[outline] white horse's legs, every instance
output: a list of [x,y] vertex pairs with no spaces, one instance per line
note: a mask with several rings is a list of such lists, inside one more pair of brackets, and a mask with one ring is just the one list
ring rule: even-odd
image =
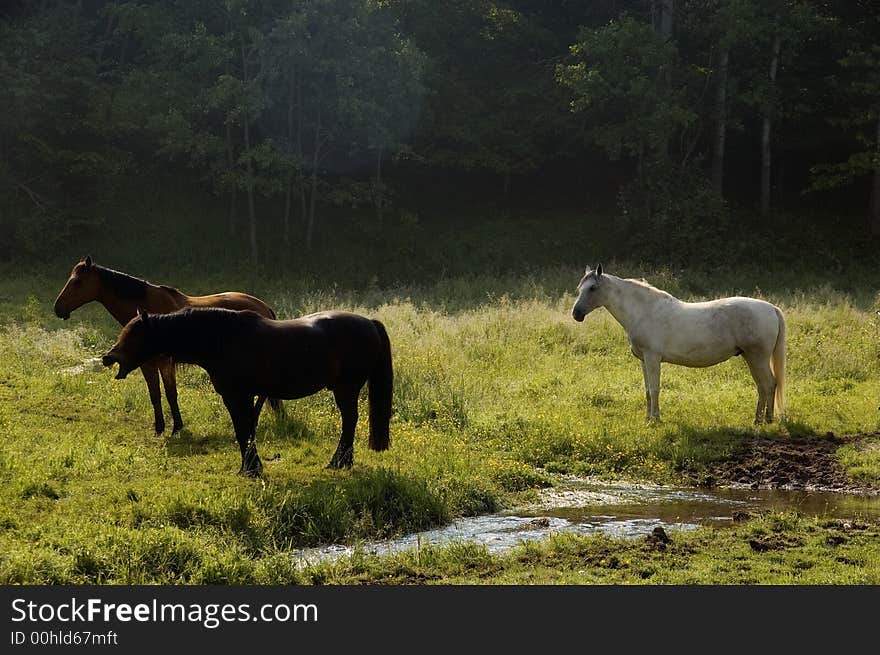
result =
[[652,353],[643,353],[642,358],[642,366],[645,383],[647,410],[646,418],[649,420],[660,420],[659,402],[660,380],[660,356]]
[[645,388],[645,393],[646,411],[645,416],[646,420],[650,420],[651,416],[651,395],[648,389],[648,376],[644,361],[640,358],[640,365],[643,373],[643,377]]
[[755,419],[756,424],[765,421],[769,423],[773,421],[774,405],[774,398],[776,387],[776,382],[770,367],[770,356],[766,353],[750,353],[744,355],[757,388],[758,398]]

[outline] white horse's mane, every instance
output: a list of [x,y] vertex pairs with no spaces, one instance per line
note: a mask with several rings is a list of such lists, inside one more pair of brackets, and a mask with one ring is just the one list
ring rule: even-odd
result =
[[636,279],[634,278],[619,278],[621,281],[626,282],[663,296],[674,298],[671,294],[650,284],[643,278]]

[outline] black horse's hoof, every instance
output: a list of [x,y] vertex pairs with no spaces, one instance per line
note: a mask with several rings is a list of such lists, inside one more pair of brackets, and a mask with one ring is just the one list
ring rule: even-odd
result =
[[161,423],[157,423],[154,425],[155,433],[157,436],[163,434],[166,428],[166,424],[163,422]]
[[352,468],[353,464],[353,458],[340,458],[334,457],[327,466],[326,468],[331,469],[348,469]]
[[182,422],[178,424],[176,422],[173,426],[171,434],[174,435],[181,431],[183,427],[184,427]]

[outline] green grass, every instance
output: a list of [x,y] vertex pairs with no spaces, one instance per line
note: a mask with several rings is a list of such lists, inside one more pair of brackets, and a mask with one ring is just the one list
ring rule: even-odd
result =
[[493,555],[480,545],[461,543],[439,546],[427,545],[394,555],[376,556],[357,551],[351,556],[297,570],[296,582],[323,584],[355,584],[371,582],[390,584],[802,584],[880,584],[880,525],[872,522],[808,519],[788,514],[767,514],[730,528],[671,533],[671,544],[663,545],[643,539],[619,539],[603,536],[586,537],[567,533],[556,534],[542,542],[524,542],[507,554]]
[[[385,537],[442,524],[454,517],[498,510],[549,484],[551,472],[676,481],[723,457],[756,432],[783,439],[791,434],[864,433],[880,428],[880,345],[875,314],[877,273],[865,266],[840,279],[810,265],[795,271],[789,257],[768,270],[761,262],[725,269],[678,269],[630,260],[606,261],[606,270],[625,276],[641,276],[683,298],[698,299],[743,292],[779,303],[788,318],[788,416],[782,424],[753,428],[755,390],[745,366],[738,358],[707,370],[664,366],[661,400],[663,423],[645,425],[642,375],[621,329],[603,309],[577,325],[569,315],[582,265],[573,255],[577,221],[508,220],[411,237],[411,256],[395,270],[386,258],[377,261],[378,278],[348,269],[352,245],[325,265],[339,264],[338,275],[292,273],[250,279],[238,269],[197,271],[162,259],[155,273],[132,253],[132,265],[95,255],[97,260],[195,293],[235,288],[254,290],[286,317],[329,307],[358,311],[384,321],[392,338],[395,366],[395,410],[390,451],[375,454],[366,448],[366,424],[359,425],[353,471],[325,470],[339,437],[339,415],[328,391],[288,404],[284,420],[264,412],[256,439],[266,464],[266,480],[252,481],[234,475],[240,461],[228,415],[201,368],[182,368],[179,376],[184,433],[155,437],[145,383],[136,374],[121,382],[99,366],[77,367],[107,350],[119,330],[100,305],[82,308],[65,324],[51,314],[51,304],[75,259],[0,270],[0,453],[0,583],[235,583],[385,579],[384,564],[344,572],[318,567],[308,574],[293,568],[289,549],[325,543]],[[468,561],[486,562],[489,580],[519,582],[542,580],[558,582],[638,581],[639,575],[580,573],[554,561],[558,549],[605,548],[629,553],[636,545],[560,538],[502,561],[467,545],[445,549],[439,581],[468,581]],[[880,481],[877,440],[841,448],[840,458],[852,477],[871,484]],[[729,561],[736,562],[735,533],[703,531],[682,538],[685,544],[702,539],[713,554],[702,566],[727,548]],[[689,581],[668,553],[645,561],[659,572],[648,581]],[[870,558],[867,579],[831,562],[818,568],[831,581],[877,580],[877,561]],[[786,582],[768,565],[734,581]],[[599,250],[610,251],[613,234],[597,241]],[[712,581],[711,575],[693,569],[694,581]],[[467,244],[470,267],[454,243]],[[516,252],[525,253],[518,265],[505,266]],[[443,252],[428,255],[425,241]],[[533,237],[538,225],[549,237]]]

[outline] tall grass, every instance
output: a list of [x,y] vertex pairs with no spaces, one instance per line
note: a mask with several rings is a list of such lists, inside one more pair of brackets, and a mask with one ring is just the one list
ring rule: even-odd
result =
[[[197,293],[235,288],[257,291],[285,317],[331,307],[361,312],[384,321],[393,342],[395,393],[391,450],[376,454],[366,448],[366,425],[359,426],[352,472],[325,471],[339,436],[339,416],[329,392],[287,403],[287,417],[262,416],[256,440],[266,462],[266,479],[259,483],[234,476],[239,460],[228,415],[205,373],[193,366],[180,369],[181,407],[187,427],[181,435],[153,437],[149,399],[138,375],[119,382],[92,360],[110,346],[119,329],[100,306],[88,306],[64,324],[51,314],[51,304],[73,261],[4,269],[0,284],[0,428],[7,437],[0,445],[0,582],[251,582],[301,579],[288,551],[305,545],[385,536],[426,528],[462,515],[493,511],[550,482],[549,473],[564,472],[673,481],[725,456],[757,431],[771,435],[871,432],[880,428],[880,346],[874,312],[878,274],[871,266],[855,267],[846,278],[805,257],[797,269],[786,255],[774,269],[750,262],[722,269],[682,268],[625,258],[605,235],[589,250],[578,239],[589,223],[566,218],[548,222],[507,220],[447,234],[438,227],[414,228],[402,236],[411,255],[401,262],[388,260],[388,245],[367,244],[385,257],[372,266],[352,243],[310,272],[252,278],[237,270],[176,268],[174,259],[159,259],[155,269],[141,256],[96,259]],[[687,300],[744,292],[779,303],[788,318],[788,416],[785,423],[752,428],[756,392],[746,367],[738,358],[707,370],[664,366],[661,399],[664,422],[646,425],[642,376],[621,328],[602,310],[577,325],[568,315],[583,263],[602,258],[609,273],[641,277]],[[877,480],[875,451],[850,448],[842,461],[862,479]],[[331,276],[318,267],[340,264]]]

